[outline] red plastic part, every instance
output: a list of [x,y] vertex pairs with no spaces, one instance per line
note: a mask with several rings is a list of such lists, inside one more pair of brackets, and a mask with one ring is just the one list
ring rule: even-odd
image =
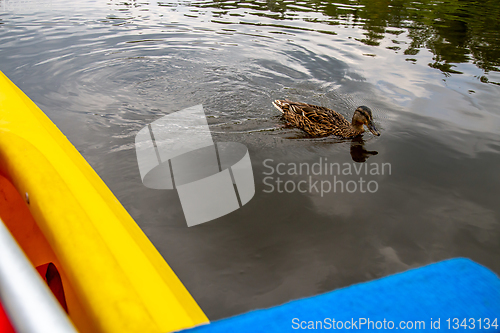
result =
[[11,323],[10,322],[8,317],[6,313],[3,308],[2,304],[0,302],[0,333],[15,333],[15,331]]
[[59,273],[56,267],[53,263],[46,263],[48,264],[41,265],[36,267],[37,270],[46,283],[64,310],[68,313],[68,310],[61,278]]

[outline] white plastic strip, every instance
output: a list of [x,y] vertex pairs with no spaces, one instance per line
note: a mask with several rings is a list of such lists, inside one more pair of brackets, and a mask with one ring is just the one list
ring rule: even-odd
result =
[[66,314],[46,284],[29,261],[1,220],[0,221],[0,298],[9,318],[17,333],[39,333],[43,332],[60,333],[77,332]]

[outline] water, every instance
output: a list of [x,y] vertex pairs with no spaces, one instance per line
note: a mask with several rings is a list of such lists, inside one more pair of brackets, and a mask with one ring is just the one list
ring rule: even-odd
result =
[[[101,176],[159,250],[206,313],[212,320],[361,282],[452,257],[466,256],[500,273],[500,232],[498,194],[500,156],[499,65],[500,5],[495,1],[357,1],[330,2],[324,1],[210,1],[110,2],[14,1],[0,0],[0,68],[53,120]],[[215,141],[239,141],[249,147],[256,181],[256,196],[240,210],[209,223],[187,229],[176,192],[146,189],[140,181],[133,141],[138,130],[165,114],[203,103]],[[363,140],[315,139],[285,125],[270,102],[279,97],[328,106],[350,118],[357,105],[371,106],[381,137],[365,134]],[[278,178],[290,182],[331,180],[333,175],[273,175],[273,181],[264,177],[279,163],[312,165],[319,161],[357,166],[390,163],[390,174],[363,176],[377,183],[376,193],[346,192],[320,194],[315,190],[267,193]],[[359,181],[359,176],[336,175],[342,182]]]

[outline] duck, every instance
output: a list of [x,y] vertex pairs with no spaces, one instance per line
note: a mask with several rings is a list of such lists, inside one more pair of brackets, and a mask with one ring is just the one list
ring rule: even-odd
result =
[[335,111],[325,107],[299,102],[295,102],[287,100],[276,100],[271,103],[283,114],[283,118],[291,125],[303,130],[310,135],[314,137],[323,137],[333,135],[345,138],[354,138],[362,135],[365,131],[363,125],[367,127],[370,132],[376,136],[380,136],[380,133],[373,123],[373,118],[371,109],[366,106],[359,106],[354,112],[351,122],[347,121],[342,115]]

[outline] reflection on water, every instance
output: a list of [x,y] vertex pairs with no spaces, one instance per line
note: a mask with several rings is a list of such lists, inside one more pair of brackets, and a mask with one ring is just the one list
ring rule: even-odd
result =
[[365,144],[364,146],[365,141],[362,138],[358,137],[353,139],[352,138],[350,150],[351,157],[353,161],[361,163],[366,162],[366,160],[371,156],[376,155],[379,153],[376,151],[369,151],[365,149]]
[[[391,39],[392,45],[385,48],[405,54],[407,61],[418,61],[413,57],[424,47],[433,54],[432,61],[428,65],[447,74],[463,73],[454,69],[456,63],[464,63],[471,62],[486,72],[499,70],[500,61],[499,52],[500,29],[497,20],[500,14],[500,2],[491,0],[482,2],[453,0],[441,1],[432,0],[416,1],[410,0],[394,1],[344,0],[333,2],[327,1],[246,1],[193,2],[191,6],[203,8],[211,7],[219,9],[216,13],[223,17],[236,8],[247,8],[257,11],[250,14],[284,21],[301,19],[308,22],[320,23],[324,25],[337,25],[364,29],[364,37],[356,39],[367,45],[380,46],[383,39]],[[309,12],[317,12],[325,14],[321,18],[304,15]],[[332,30],[314,29],[320,32],[335,34]],[[398,38],[402,34],[409,36],[409,42]],[[488,78],[482,75],[481,82],[488,82]],[[279,27],[290,27],[283,24],[272,24]]]
[[[0,68],[49,115],[102,177],[186,285],[211,320],[304,297],[452,257],[467,256],[500,273],[500,231],[498,199],[500,148],[499,76],[499,2],[462,1],[228,1],[92,2],[34,1],[0,0]],[[133,142],[139,129],[169,113],[199,104],[204,106],[215,142],[241,142],[249,148],[256,185],[256,194],[248,204],[233,213],[202,225],[187,229],[178,196],[173,192],[148,189],[141,184]],[[350,118],[358,105],[370,106],[380,137],[365,133],[362,139],[310,138],[299,130],[285,126],[270,101],[286,98],[329,107]],[[351,168],[353,173],[323,174],[270,174],[267,165],[297,163],[312,165],[319,160]],[[346,183],[359,183],[361,177],[376,192],[346,191]],[[269,191],[265,177],[289,184],[288,191]],[[341,180],[344,187],[321,194],[315,187]],[[391,173],[365,173],[363,168],[390,163]],[[291,186],[298,183],[303,184],[300,191]]]

